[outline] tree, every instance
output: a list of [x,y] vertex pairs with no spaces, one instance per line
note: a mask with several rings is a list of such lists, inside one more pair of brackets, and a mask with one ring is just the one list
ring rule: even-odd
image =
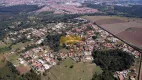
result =
[[134,60],[133,56],[128,53],[118,49],[114,49],[116,50],[112,50],[100,51],[94,51],[93,53],[94,61],[97,65],[101,65],[99,66],[104,70],[109,70],[113,72],[118,71],[124,70],[130,68],[131,65],[132,67]]
[[112,72],[108,71],[104,71],[103,73],[99,75],[95,74],[94,75],[92,79],[93,80],[118,80],[113,76]]
[[92,36],[92,37],[94,40],[97,39],[97,36]]
[[70,68],[73,68],[74,66],[75,65],[71,65]]

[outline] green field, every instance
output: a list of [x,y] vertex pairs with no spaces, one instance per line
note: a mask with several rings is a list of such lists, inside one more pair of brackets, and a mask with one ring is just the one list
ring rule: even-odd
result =
[[1,40],[0,42],[0,53],[8,52],[10,49],[7,47],[10,45],[3,43]]
[[[101,72],[102,74],[102,71],[100,67],[96,66],[96,64],[92,63],[81,63],[83,62],[77,63],[75,62],[71,59],[69,58],[67,59],[58,65],[55,66],[50,69],[48,73],[47,71],[47,76],[43,76],[42,79],[43,80],[48,80],[46,79],[53,80],[91,80],[94,73],[100,74]],[[69,68],[72,66],[73,64],[73,68]]]
[[19,49],[23,47],[26,47],[29,43],[30,45],[30,42],[26,42],[24,43],[20,42],[14,45],[12,45],[12,49],[15,50]]

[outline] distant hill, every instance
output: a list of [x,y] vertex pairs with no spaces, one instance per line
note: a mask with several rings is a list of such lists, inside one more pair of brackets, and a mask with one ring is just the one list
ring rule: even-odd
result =
[[29,12],[37,10],[41,8],[41,7],[36,6],[38,5],[15,5],[15,6],[1,7],[0,8],[0,13],[14,13],[14,14],[22,12]]

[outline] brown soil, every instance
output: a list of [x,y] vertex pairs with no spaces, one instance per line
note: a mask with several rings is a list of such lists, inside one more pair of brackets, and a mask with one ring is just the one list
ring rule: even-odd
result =
[[111,18],[109,19],[104,19],[96,20],[95,23],[99,25],[108,24],[123,23],[127,21],[125,21],[119,19]]
[[129,28],[122,32],[116,35],[117,36],[126,41],[130,43],[130,42],[135,45],[139,47],[141,47],[142,45],[142,28],[141,28],[131,27],[133,28]]

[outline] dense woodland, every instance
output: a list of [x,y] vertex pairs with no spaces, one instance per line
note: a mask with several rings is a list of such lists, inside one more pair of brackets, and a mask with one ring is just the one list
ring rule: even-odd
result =
[[114,49],[116,50],[109,50],[105,51],[107,50],[101,51],[94,51],[92,55],[93,55],[94,59],[94,63],[95,63],[100,66],[103,70],[104,72],[102,74],[98,75],[95,74],[93,78],[93,80],[116,80],[113,76],[113,72],[118,71],[120,71],[125,70],[129,68],[133,65],[134,61],[134,60],[133,56],[128,53],[118,49]]
[[103,70],[118,71],[124,70],[130,68],[131,65],[132,67],[134,60],[133,56],[128,53],[118,49],[115,50],[101,51],[94,51],[93,55],[94,59],[94,61],[97,65],[101,66]]
[[48,45],[51,49],[55,51],[59,51],[60,47],[60,41],[59,43],[60,39],[60,37],[63,35],[57,34],[52,34],[54,35],[50,34],[46,36],[46,38],[42,44],[44,45]]
[[37,10],[43,7],[39,7],[36,5],[15,5],[15,6],[1,7],[0,8],[0,13],[4,13],[17,14],[21,12],[29,12]]
[[92,80],[119,80],[113,76],[112,72],[108,71],[104,71],[103,73],[99,75],[95,74],[94,75]]

